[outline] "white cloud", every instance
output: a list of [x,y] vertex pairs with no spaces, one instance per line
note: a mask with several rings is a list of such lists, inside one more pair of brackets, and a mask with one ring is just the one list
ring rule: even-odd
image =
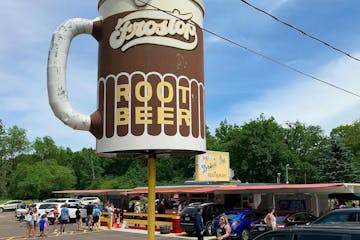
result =
[[[350,124],[360,118],[360,98],[354,96],[311,79],[304,77],[299,77],[295,84],[269,90],[266,94],[252,101],[237,103],[232,106],[228,114],[230,122],[244,122],[250,119],[255,119],[263,112],[267,117],[274,116],[277,122],[281,123],[290,122],[298,120],[303,123],[310,124],[319,125],[328,133],[335,127],[345,124]],[[342,57],[320,68],[314,75],[321,79],[342,87],[355,93],[360,94],[360,86],[359,82],[360,70],[359,63],[352,60],[346,57]]]

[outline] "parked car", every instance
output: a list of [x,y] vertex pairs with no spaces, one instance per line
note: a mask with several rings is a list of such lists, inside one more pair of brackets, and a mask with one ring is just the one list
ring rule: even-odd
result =
[[82,205],[86,205],[90,203],[95,204],[99,204],[101,202],[99,198],[97,197],[82,197],[81,199],[80,197],[80,202]]
[[25,203],[23,202],[25,201],[19,200],[11,200],[9,201],[8,201],[2,204],[0,204],[0,213],[4,211],[12,211],[16,210],[17,206]]
[[[309,213],[305,212],[297,212],[299,213],[294,213],[286,215],[277,216],[276,219],[276,225],[278,229],[290,226],[299,225],[304,225],[312,222],[316,220],[318,218],[317,217]],[[258,221],[251,224],[250,234],[250,238],[252,239],[261,234],[270,230],[262,219]]]
[[[55,203],[48,203],[51,204],[51,208],[48,208],[46,211],[48,220],[50,224],[53,224],[55,220],[53,210],[54,212],[54,207],[56,206],[58,210],[60,217],[61,210],[65,205],[66,204],[67,204],[67,208],[69,209],[69,221],[74,222],[76,221],[76,214],[77,206],[73,205],[68,205],[70,204],[65,203],[53,202]],[[85,208],[80,208],[81,216],[84,222],[87,216],[87,213]]]
[[[249,238],[249,232],[251,228],[251,223],[252,223],[258,220],[264,216],[264,214],[265,213],[254,210],[231,210],[233,211],[228,211],[225,213],[229,221],[229,223],[231,227],[231,233],[230,235],[231,239],[237,239],[248,240]],[[216,232],[219,226],[219,222],[220,216],[218,216],[213,220],[212,227],[212,235],[216,235]]]
[[360,222],[360,208],[342,208],[340,209],[336,209],[331,211],[325,215],[314,221],[312,224],[329,224],[334,223],[353,222]]
[[17,206],[17,209],[16,207],[14,214],[15,212],[15,217],[18,219],[20,219],[21,216],[25,216],[28,211],[30,205],[23,203],[25,204],[21,204]]
[[66,203],[70,205],[71,206],[82,205],[80,199],[72,198],[53,198],[49,199],[43,200],[43,202],[53,202]]
[[264,233],[254,239],[255,240],[309,240],[356,240],[360,239],[360,227],[353,224],[349,225],[345,223],[346,224],[321,225],[323,224],[311,225],[306,225],[294,226],[282,228]]
[[201,208],[203,209],[202,217],[205,228],[204,234],[207,235],[211,235],[212,233],[212,220],[217,216],[220,214],[225,212],[223,205],[215,203],[193,203],[186,206],[181,213],[180,218],[180,228],[188,234],[191,235],[195,232],[195,215],[200,207]]

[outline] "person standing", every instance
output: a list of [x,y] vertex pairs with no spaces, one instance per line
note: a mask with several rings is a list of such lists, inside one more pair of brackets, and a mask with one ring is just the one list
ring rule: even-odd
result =
[[95,205],[93,211],[93,219],[94,227],[94,231],[99,231],[100,226],[99,225],[99,221],[101,214],[101,212],[97,205]]
[[203,210],[202,208],[198,208],[198,210],[196,214],[195,215],[195,227],[196,235],[198,240],[203,240],[204,227],[203,220],[202,216]]
[[53,214],[54,216],[54,221],[53,232],[56,233],[57,233],[58,229],[57,231],[57,226],[59,221],[58,217],[59,219],[59,212],[57,206],[54,206]]
[[276,229],[276,218],[274,214],[275,210],[275,208],[272,208],[269,213],[268,213],[264,219],[264,221],[266,225],[269,229],[274,230]]
[[34,236],[36,236],[36,230],[38,226],[38,221],[40,220],[40,216],[36,207],[35,206],[33,210],[33,214],[32,216],[34,221],[34,225],[33,228]]
[[230,239],[231,227],[226,216],[227,215],[221,215],[219,219],[220,223],[218,228],[217,231],[217,240],[223,240]]
[[[141,207],[140,202],[136,202],[135,205],[134,209],[134,213],[141,214]],[[138,224],[133,225],[136,227],[134,228],[138,228],[140,225]],[[134,218],[140,219],[142,217],[138,216]]]
[[113,217],[114,207],[113,203],[109,203],[107,210],[108,216],[108,227],[111,228],[110,226],[112,226],[114,221]]
[[61,234],[65,232],[65,227],[69,220],[69,208],[68,210],[67,205],[66,203],[62,209],[61,207],[60,222],[61,220],[60,232]]
[[92,230],[93,222],[93,209],[94,207],[92,203],[88,203],[85,208],[86,208],[87,215],[86,220],[86,225],[87,225],[89,230]]
[[185,207],[186,205],[186,201],[185,200],[181,200],[178,206],[178,214],[180,215],[182,211]]
[[46,237],[45,230],[47,222],[46,218],[46,214],[44,214],[41,217],[40,221],[39,219],[39,227],[40,233],[39,237]]
[[29,209],[26,215],[25,214],[26,228],[27,226],[26,230],[26,234],[28,238],[35,237],[35,234],[33,229],[34,227],[33,210],[33,208],[29,207]]
[[76,217],[77,231],[83,230],[82,229],[82,218],[80,208],[81,207],[77,206],[77,209],[75,213]]

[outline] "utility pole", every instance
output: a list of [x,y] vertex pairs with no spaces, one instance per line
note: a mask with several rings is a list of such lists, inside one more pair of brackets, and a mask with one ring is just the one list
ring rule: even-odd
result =
[[289,170],[293,169],[289,167],[291,165],[287,164],[286,165],[285,169],[286,171],[286,184],[289,184],[288,177],[288,170]]
[[280,182],[281,173],[279,171],[277,174],[277,184],[280,184],[281,180]]

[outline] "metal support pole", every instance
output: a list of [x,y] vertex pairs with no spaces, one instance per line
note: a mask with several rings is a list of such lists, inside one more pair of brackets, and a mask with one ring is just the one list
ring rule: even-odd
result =
[[288,170],[291,169],[293,169],[289,167],[289,164],[286,164],[286,168],[285,166],[286,170],[285,168],[286,172],[286,184],[289,184],[288,175]]
[[156,155],[152,153],[149,157],[148,162],[148,220],[147,218],[148,224],[148,240],[155,240],[155,196],[156,176]]

